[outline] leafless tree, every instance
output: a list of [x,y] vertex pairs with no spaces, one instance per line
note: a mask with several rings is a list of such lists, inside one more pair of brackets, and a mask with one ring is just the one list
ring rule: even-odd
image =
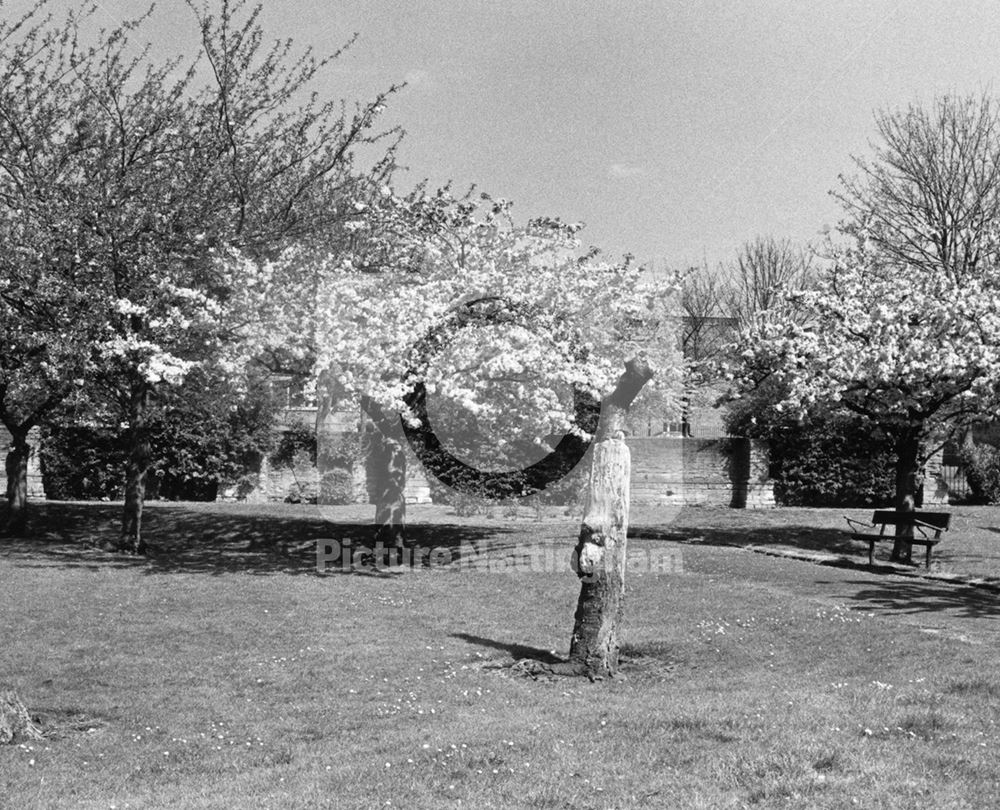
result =
[[794,306],[784,297],[784,290],[802,290],[808,283],[812,270],[812,255],[809,250],[797,246],[789,240],[759,236],[742,246],[735,260],[728,268],[728,282],[724,306],[727,315],[735,320],[736,325],[740,330],[748,325],[761,313],[768,312],[774,316],[795,319]]
[[1000,217],[1000,108],[996,100],[984,95],[960,97],[946,95],[938,98],[927,108],[912,103],[904,110],[877,112],[875,119],[880,143],[874,144],[872,159],[852,158],[860,173],[854,178],[841,177],[841,189],[832,193],[842,204],[849,218],[840,228],[848,235],[863,236],[902,271],[907,265],[941,271],[959,280],[976,270],[985,261],[995,261],[1000,253],[993,232]]
[[726,292],[723,281],[718,274],[711,271],[706,264],[700,267],[692,267],[685,279],[680,296],[680,302],[683,318],[679,334],[683,356],[694,363],[699,363],[717,358],[725,342],[724,334],[718,327],[720,320],[726,318]]

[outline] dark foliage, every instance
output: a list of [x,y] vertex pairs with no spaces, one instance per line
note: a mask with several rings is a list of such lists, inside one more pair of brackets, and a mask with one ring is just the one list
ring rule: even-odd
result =
[[989,443],[962,448],[960,458],[971,493],[969,502],[977,504],[994,504],[1000,502],[1000,450]]
[[812,423],[775,435],[770,442],[772,474],[776,481],[775,494],[779,503],[791,506],[842,507],[860,507],[884,505],[892,502],[894,491],[894,459],[890,444],[886,439],[873,438],[869,429],[847,419],[820,425]]
[[[221,486],[236,485],[239,491],[249,489],[262,455],[273,448],[277,407],[265,380],[252,380],[247,391],[236,390],[219,376],[201,370],[195,371],[183,385],[166,393],[150,410],[148,424],[152,457],[157,460],[148,472],[147,497],[174,500],[214,501]],[[100,424],[81,424],[76,414],[63,414],[44,429],[41,446],[41,462],[46,493],[49,498],[81,500],[120,499],[123,495],[124,470],[126,451],[123,437],[116,427]]]
[[894,459],[891,439],[860,418],[846,414],[819,411],[800,420],[777,410],[762,398],[757,401],[747,400],[731,411],[727,426],[732,433],[768,441],[770,456],[770,475],[775,482],[775,497],[779,504],[789,506],[834,507],[856,507],[883,506],[894,499]]
[[59,500],[117,500],[122,498],[124,487],[124,469],[126,454],[123,437],[117,429],[107,427],[76,425],[61,420],[43,427],[40,446],[40,460],[45,491],[48,498]]
[[317,459],[317,440],[315,430],[303,425],[296,424],[286,427],[282,432],[269,456],[269,461],[273,466],[287,468],[291,467],[295,464],[296,458],[300,453],[308,454],[310,464],[315,464]]

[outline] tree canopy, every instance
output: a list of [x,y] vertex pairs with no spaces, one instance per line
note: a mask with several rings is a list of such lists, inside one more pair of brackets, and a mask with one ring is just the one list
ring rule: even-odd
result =
[[[641,350],[663,370],[658,385],[675,394],[680,370],[668,300],[679,288],[676,275],[650,280],[632,263],[603,261],[596,251],[581,250],[578,225],[548,219],[516,225],[509,203],[482,195],[456,198],[448,190],[397,197],[387,189],[371,210],[361,210],[351,227],[372,232],[362,252],[331,258],[338,280],[327,288],[316,314],[322,342],[316,361],[339,396],[367,396],[384,409],[415,419],[407,395],[419,381],[438,402],[439,409],[505,448],[512,431],[537,437],[537,442],[576,429],[572,389],[582,390],[599,399],[613,388],[627,360]],[[457,333],[436,335],[434,351],[428,356],[426,342],[460,306],[487,301],[505,311],[503,316]],[[391,257],[392,272],[373,272],[367,256]]]
[[[296,55],[290,41],[267,46],[258,21],[260,9],[224,0],[217,16],[189,4],[202,32],[196,58],[158,63],[130,43],[145,21],[141,18],[99,35],[91,45],[81,45],[79,15],[71,14],[57,27],[39,17],[43,2],[19,22],[0,28],[5,47],[0,60],[0,226],[9,248],[5,305],[27,332],[35,329],[52,307],[53,336],[72,323],[70,357],[85,358],[100,370],[101,385],[119,405],[131,436],[123,547],[141,549],[140,520],[144,477],[150,461],[145,413],[159,386],[178,384],[195,365],[212,364],[223,370],[248,355],[246,340],[260,320],[247,308],[245,265],[228,260],[233,251],[258,259],[278,255],[290,245],[332,239],[352,200],[391,172],[394,138],[373,128],[390,90],[351,112],[341,101],[307,94],[317,76],[338,54],[319,59],[309,51]],[[7,343],[21,363],[21,378],[4,393],[37,397],[49,368],[59,368],[59,384],[48,389],[63,395],[66,379],[81,380],[78,364],[45,364],[29,341]],[[356,169],[353,156],[359,145],[381,143],[385,150],[374,166]]]
[[995,406],[1000,361],[1000,267],[997,261],[997,220],[990,214],[997,157],[992,102],[943,98],[928,111],[913,107],[902,113],[881,113],[876,120],[884,142],[875,149],[875,163],[860,162],[864,178],[846,183],[843,198],[848,218],[840,229],[848,241],[833,248],[831,264],[822,271],[813,289],[786,295],[805,315],[798,323],[761,318],[743,333],[736,390],[745,395],[767,385],[779,395],[778,408],[838,407],[859,415],[892,437],[896,453],[896,507],[912,508],[914,491],[927,440],[980,418]]

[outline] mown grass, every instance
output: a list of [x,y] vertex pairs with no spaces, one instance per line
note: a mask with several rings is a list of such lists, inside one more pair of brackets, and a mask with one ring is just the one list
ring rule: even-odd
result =
[[[114,509],[52,504],[37,516],[33,541],[5,544],[0,552],[0,674],[59,734],[43,742],[0,749],[0,805],[15,807],[295,808],[956,807],[1000,806],[1000,683],[996,594],[758,555],[722,543],[634,539],[636,550],[669,551],[679,564],[666,573],[636,571],[631,575],[623,682],[527,678],[509,666],[515,659],[565,656],[578,587],[572,572],[474,569],[454,563],[400,573],[316,573],[314,539],[364,532],[349,510],[334,524],[305,508],[153,507],[147,531],[155,553],[147,563],[88,549],[81,542],[109,529]],[[540,559],[559,560],[574,541],[572,520],[466,521],[429,510],[413,529],[419,541],[457,548],[471,541],[500,561],[539,545],[554,552]],[[674,531],[729,519],[713,510],[688,510],[673,518]],[[734,532],[780,524],[777,513],[742,513]]]
[[[658,508],[638,507],[633,518],[637,531],[648,530],[663,538],[739,546],[760,545],[833,553],[867,563],[868,544],[851,540],[847,535],[845,516],[864,523],[871,519],[872,509],[837,509],[785,508],[766,510],[743,510],[689,507],[679,511],[668,524],[659,520]],[[951,526],[933,551],[931,570],[942,572],[1000,580],[1000,507],[934,506],[927,510],[952,512]],[[876,546],[876,561],[886,561],[891,550],[891,542]],[[923,564],[923,547],[914,550],[914,560]]]

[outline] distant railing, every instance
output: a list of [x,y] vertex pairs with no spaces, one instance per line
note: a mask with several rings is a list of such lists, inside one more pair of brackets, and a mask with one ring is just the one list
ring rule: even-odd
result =
[[971,493],[971,489],[968,484],[966,477],[964,468],[960,465],[947,465],[941,464],[938,474],[944,484],[947,488],[949,499],[960,500],[967,498]]

